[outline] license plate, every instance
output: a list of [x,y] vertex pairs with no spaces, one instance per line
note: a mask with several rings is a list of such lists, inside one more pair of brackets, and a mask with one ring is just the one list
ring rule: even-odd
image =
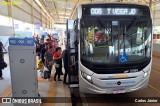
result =
[[113,94],[125,93],[125,89],[115,89],[117,90],[113,90]]

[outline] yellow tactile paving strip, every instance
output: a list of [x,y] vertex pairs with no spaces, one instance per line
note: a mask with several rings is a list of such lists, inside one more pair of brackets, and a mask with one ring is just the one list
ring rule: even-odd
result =
[[[48,90],[48,97],[55,97],[56,96],[56,91],[57,91],[57,83],[55,81],[52,81],[50,82],[49,90]],[[53,100],[53,103],[44,103],[42,106],[55,106],[55,102],[54,102],[55,100]],[[53,77],[54,76],[54,73],[51,75]],[[49,101],[49,99],[47,101]],[[52,71],[55,72],[55,71]],[[54,69],[55,70],[55,69]]]
[[10,86],[6,88],[4,92],[0,94],[0,97],[7,97],[11,94],[12,90],[12,87]]
[[[0,94],[0,97],[8,97],[12,92],[12,87],[10,86],[6,88],[3,93]],[[44,79],[39,76],[38,77],[38,83],[48,83],[48,79]]]

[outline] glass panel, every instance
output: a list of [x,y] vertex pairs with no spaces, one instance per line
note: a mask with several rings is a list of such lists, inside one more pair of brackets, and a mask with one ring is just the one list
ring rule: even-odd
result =
[[77,80],[79,79],[78,76],[78,51],[77,53],[78,46],[76,42],[77,42],[77,38],[76,40],[77,36],[75,35],[77,35],[75,31],[75,20],[68,20],[67,25],[67,41],[68,39],[67,44],[68,47],[67,47],[69,51],[68,54],[69,59],[68,61],[69,65],[68,63],[69,77],[69,83],[72,84],[78,84],[79,81]]
[[151,55],[151,21],[138,18],[134,19],[123,19],[119,20],[119,19],[110,20],[97,18],[98,19],[82,19],[81,22],[81,35],[80,33],[81,39],[81,57],[82,59],[97,63],[118,63],[120,62],[119,57],[121,54],[125,54],[129,57],[128,58],[127,62],[133,62],[140,61],[144,59],[149,58]]

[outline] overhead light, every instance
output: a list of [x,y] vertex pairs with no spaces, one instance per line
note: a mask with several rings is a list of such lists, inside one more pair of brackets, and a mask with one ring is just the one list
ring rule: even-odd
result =
[[46,10],[42,5],[39,0],[35,0],[37,4],[41,7],[46,14],[51,18],[51,17]]

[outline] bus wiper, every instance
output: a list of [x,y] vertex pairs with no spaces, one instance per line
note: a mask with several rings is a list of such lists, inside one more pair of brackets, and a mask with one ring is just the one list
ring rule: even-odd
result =
[[127,36],[130,31],[134,26],[137,22],[137,21],[139,18],[139,16],[137,16],[135,20],[129,25],[129,29],[127,30],[125,35]]

